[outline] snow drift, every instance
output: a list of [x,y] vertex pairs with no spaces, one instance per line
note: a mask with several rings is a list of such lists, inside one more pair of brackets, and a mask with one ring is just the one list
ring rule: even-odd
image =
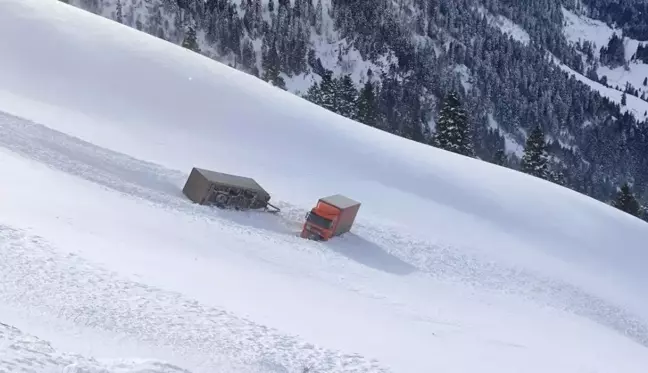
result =
[[36,366],[42,372],[83,373],[104,373],[108,372],[121,373],[148,373],[152,372],[163,373],[187,373],[187,371],[175,366],[155,361],[130,361],[126,360],[106,361],[99,361],[81,356],[65,354],[55,350],[50,343],[33,336],[24,333],[19,329],[0,322],[0,369],[7,372],[30,371]]
[[[194,372],[212,371],[226,362],[238,367],[276,365],[293,372],[312,362],[317,372],[377,371],[418,372],[440,369],[449,372],[485,371],[569,372],[579,369],[638,372],[648,364],[648,302],[643,295],[648,284],[647,224],[599,202],[556,185],[509,170],[399,138],[338,116],[255,78],[151,36],[53,0],[7,0],[0,3],[0,111],[2,163],[0,222],[24,237],[41,236],[51,251],[26,239],[0,249],[10,260],[0,278],[9,285],[0,292],[13,312],[40,309],[13,320],[32,334],[47,333],[52,341],[75,351],[102,356],[123,352],[114,340],[127,337],[134,353],[165,359]],[[254,177],[284,210],[279,217],[218,211],[190,204],[180,193],[184,179],[193,166]],[[356,225],[349,236],[327,243],[311,243],[296,237],[303,214],[320,196],[342,193],[363,202]],[[85,272],[74,273],[71,255],[83,257]],[[83,304],[112,316],[78,324],[94,315]],[[29,273],[50,274],[36,282],[17,281]],[[69,326],[77,327],[87,339],[72,338]],[[555,345],[557,341],[578,347],[575,352]],[[104,269],[116,274],[95,279]],[[56,333],[42,328],[60,324]],[[52,271],[31,270],[43,265]]]

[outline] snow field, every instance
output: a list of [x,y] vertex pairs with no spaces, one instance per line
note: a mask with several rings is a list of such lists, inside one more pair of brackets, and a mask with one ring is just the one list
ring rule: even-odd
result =
[[[436,370],[451,372],[507,372],[640,371],[648,365],[647,342],[648,304],[642,295],[648,283],[645,271],[647,230],[645,223],[577,193],[519,173],[417,144],[350,121],[237,71],[173,45],[55,1],[9,0],[0,4],[0,111],[1,149],[0,198],[3,267],[0,316],[26,332],[45,337],[59,349],[96,357],[153,358],[200,373],[218,370],[294,372],[305,363],[314,363],[316,372],[420,372]],[[229,212],[193,205],[180,192],[187,174],[195,166],[255,177],[283,210],[280,215]],[[305,212],[324,194],[344,193],[363,202],[353,233],[327,243],[306,242],[296,236]],[[117,347],[119,337],[133,347],[130,355]],[[7,36],[17,32],[26,35],[21,41]]]
[[[205,237],[207,242],[219,242],[218,246],[209,250],[178,252],[173,242],[163,243],[146,236],[148,225],[165,225],[158,215],[147,211],[153,206],[128,197],[124,200],[121,192],[97,189],[94,183],[73,181],[76,177],[57,177],[58,171],[29,164],[7,153],[3,156],[6,168],[32,170],[18,179],[21,191],[5,187],[4,193],[15,197],[14,207],[6,201],[2,207],[17,225],[53,238],[51,243],[5,226],[2,231],[8,234],[3,244],[6,267],[2,269],[3,283],[20,284],[15,288],[3,289],[4,302],[34,318],[34,313],[50,323],[69,323],[99,333],[124,334],[145,344],[174,350],[173,363],[199,372],[224,365],[220,360],[205,361],[201,351],[220,351],[229,359],[239,360],[238,366],[258,367],[267,364],[299,368],[295,354],[305,354],[309,347],[281,348],[284,336],[273,340],[267,328],[247,324],[233,314],[247,314],[268,324],[281,325],[283,329],[301,329],[303,335],[340,346],[346,345],[339,338],[349,339],[347,348],[361,344],[373,351],[390,348],[390,339],[412,344],[413,330],[399,331],[404,322],[417,324],[419,342],[408,348],[410,369],[423,369],[427,365],[424,352],[432,343],[447,352],[446,359],[437,358],[433,365],[468,371],[474,363],[458,364],[453,351],[469,351],[484,362],[490,360],[493,368],[517,358],[520,364],[527,364],[530,356],[514,354],[501,346],[547,349],[541,330],[529,330],[529,318],[563,318],[552,311],[538,311],[522,302],[481,293],[471,294],[449,283],[432,288],[419,278],[389,286],[390,276],[370,275],[381,262],[368,272],[360,268],[371,264],[366,257],[359,258],[365,263],[348,262],[324,253],[316,259],[293,247],[283,252],[271,249],[276,236],[265,249],[249,250],[240,238],[257,248],[274,235],[246,238],[230,233],[219,224],[210,224],[208,229],[221,228],[218,241]],[[36,198],[26,210],[23,202],[46,180],[71,195],[92,197],[76,202],[64,197],[49,202]],[[315,355],[306,361],[316,361],[317,371],[352,371],[353,362],[362,358],[349,356],[349,363],[339,370],[325,365],[346,360]],[[130,282],[85,261],[80,256],[91,258],[137,281]],[[83,349],[87,340],[70,343],[71,336],[52,337],[59,343]],[[92,211],[101,211],[101,224],[83,222]],[[112,227],[118,219],[124,222],[123,210],[128,212],[130,229]],[[296,278],[301,286],[290,285],[290,291],[300,293],[296,299],[288,295],[285,281]],[[331,273],[317,272],[313,259],[325,261]],[[107,353],[101,339],[91,343],[95,354]],[[276,314],[254,308],[250,303],[272,307]],[[516,330],[528,330],[526,337],[504,326],[516,325]],[[246,329],[253,333],[256,328],[261,328],[254,338],[245,338]],[[162,291],[145,283],[158,284],[175,292]],[[298,260],[298,265],[288,266],[289,256]],[[396,359],[404,353],[397,349],[389,359]],[[427,264],[442,274],[444,266]],[[376,371],[365,364],[356,371]],[[478,283],[489,277],[482,274],[473,279]],[[326,336],[332,322],[340,326]],[[345,330],[348,334],[335,338],[336,330]],[[431,298],[416,299],[423,293],[434,294]],[[376,339],[371,343],[358,340],[370,336]],[[240,299],[245,293],[254,295],[254,299]],[[212,307],[222,307],[236,312],[232,314]],[[480,263],[470,263],[470,269],[480,268]],[[575,325],[570,321],[562,328],[572,329]],[[344,309],[346,315],[336,314],[335,309]],[[370,325],[382,325],[381,329],[372,330]],[[96,237],[83,237],[86,230]],[[177,232],[179,220],[172,219]],[[223,326],[214,328],[208,320]],[[230,245],[234,250],[217,249]],[[63,204],[71,211],[62,213]],[[115,212],[101,206],[107,203]],[[499,286],[508,284],[505,276]],[[33,327],[30,321],[20,327]],[[552,329],[542,323],[544,332]],[[43,159],[57,159],[50,154]],[[146,222],[156,215],[156,222]],[[22,284],[15,279],[29,279]],[[20,127],[17,133],[29,132]],[[25,275],[38,272],[38,277]],[[317,321],[326,323],[318,328]],[[11,185],[8,179],[2,185]]]
[[172,365],[157,361],[137,360],[107,360],[99,361],[81,356],[62,353],[54,349],[51,344],[34,336],[26,334],[19,329],[0,322],[0,372],[29,372],[36,371],[44,373],[145,373],[155,372],[160,373],[187,373],[187,371]]

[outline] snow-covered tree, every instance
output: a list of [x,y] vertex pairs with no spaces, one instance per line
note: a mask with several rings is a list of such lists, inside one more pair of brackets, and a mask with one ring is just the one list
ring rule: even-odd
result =
[[262,62],[263,74],[262,79],[279,88],[286,89],[285,82],[281,75],[280,60],[274,39],[268,42],[267,43],[265,37],[262,42]]
[[245,68],[247,70],[251,72],[255,75],[258,75],[258,70],[256,64],[256,54],[252,42],[249,38],[245,38],[241,44],[241,63]]
[[544,179],[548,179],[550,175],[548,168],[548,158],[547,147],[542,129],[538,126],[531,131],[526,142],[523,156],[521,162],[521,171],[534,176]]
[[557,169],[555,170],[550,170],[549,173],[548,180],[553,182],[559,185],[564,186],[566,185],[566,180],[564,171],[561,169]]
[[115,20],[120,23],[123,23],[123,12],[121,0],[117,0],[115,18]]
[[189,26],[186,35],[182,44],[183,47],[191,50],[197,53],[200,53],[200,48],[197,41],[197,37],[195,28],[193,26]]
[[378,123],[379,110],[374,84],[371,80],[368,80],[360,91],[357,103],[357,112],[356,116],[357,120],[370,126],[376,127]]
[[474,152],[471,133],[467,115],[456,93],[449,93],[443,103],[443,106],[440,112],[434,139],[434,145],[440,148],[467,156],[474,156]]
[[506,155],[504,150],[503,149],[499,149],[495,151],[492,161],[494,164],[502,166],[506,163]]
[[332,72],[328,71],[322,76],[321,84],[320,82],[321,100],[320,105],[329,110],[338,113],[340,108],[339,105],[338,85],[337,80],[332,77]]
[[348,118],[356,119],[358,92],[355,87],[353,81],[349,75],[345,75],[340,78],[337,86],[338,90],[337,95],[339,98],[339,102],[338,113]]
[[321,97],[321,90],[319,85],[318,82],[314,82],[303,96],[303,98],[318,105],[321,105],[322,98]]
[[607,47],[602,47],[600,51],[600,58],[602,64],[613,68],[624,65],[625,61],[625,48],[622,37],[621,39],[615,32],[608,43]]
[[322,35],[323,29],[323,11],[322,0],[318,0],[315,9],[314,19],[313,22],[312,22],[316,32],[318,35]]
[[616,199],[612,202],[612,206],[616,207],[618,209],[630,214],[638,217],[640,214],[640,205],[636,198],[631,190],[630,186],[626,181],[621,187],[617,194]]

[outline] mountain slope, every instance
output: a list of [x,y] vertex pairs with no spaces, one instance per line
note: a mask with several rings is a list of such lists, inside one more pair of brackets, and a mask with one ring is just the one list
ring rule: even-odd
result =
[[[639,372],[648,362],[648,304],[642,294],[648,282],[643,266],[648,229],[644,222],[566,188],[507,169],[433,148],[349,120],[222,64],[127,27],[55,1],[11,0],[0,3],[0,100],[3,160],[0,186],[3,232],[16,231],[3,245],[2,296],[0,318],[11,318],[12,325],[50,341],[56,348],[98,358],[113,356],[163,359],[194,372],[209,372],[229,365],[242,372],[293,372],[311,363],[317,372],[527,371],[531,372],[591,370]],[[193,205],[180,192],[188,172],[194,165],[253,177],[266,187],[283,210],[280,216],[230,212]],[[306,242],[297,236],[304,214],[320,196],[341,192],[363,203],[353,234],[325,243]],[[565,351],[567,345],[579,346],[577,351]]]
[[[137,0],[69,0],[72,4],[177,44],[181,44],[300,95],[332,111],[386,131],[427,144],[431,144],[442,99],[451,91],[459,92],[473,128],[474,147],[478,158],[517,169],[528,133],[536,126],[543,129],[550,154],[551,179],[560,184],[605,202],[615,197],[617,187],[627,181],[633,184],[633,190],[642,201],[647,199],[648,172],[646,112],[648,103],[632,90],[625,99],[620,91],[598,85],[598,76],[606,73],[604,65],[595,59],[586,59],[583,45],[575,44],[570,24],[587,22],[579,3],[571,0],[510,2],[506,0],[440,0],[432,2],[417,0],[360,2],[343,0],[235,1],[230,0],[198,2],[155,0],[144,2]],[[329,77],[340,101],[330,102],[311,91]],[[634,19],[628,24],[635,36],[643,21]],[[625,81],[616,71],[608,72],[610,80]],[[601,15],[596,7],[589,13]],[[601,7],[596,1],[589,1],[593,6]]]
[[[594,81],[602,80],[607,86],[620,92],[615,94],[614,101],[620,104],[622,91],[628,93],[628,107],[634,107],[633,115],[638,118],[648,118],[648,99],[644,93],[648,94],[648,87],[643,84],[644,80],[648,78],[648,62],[636,58],[639,46],[644,43],[648,44],[648,40],[643,42],[624,36],[621,30],[612,28],[602,22],[591,19],[583,15],[578,15],[566,9],[563,9],[565,24],[564,34],[568,41],[578,46],[578,49],[583,50],[583,62],[587,70],[592,69],[596,72]],[[614,35],[619,37],[623,46],[619,51],[621,59],[620,66],[601,63],[601,48],[607,48]],[[599,89],[604,96],[610,96],[603,92],[607,89]]]

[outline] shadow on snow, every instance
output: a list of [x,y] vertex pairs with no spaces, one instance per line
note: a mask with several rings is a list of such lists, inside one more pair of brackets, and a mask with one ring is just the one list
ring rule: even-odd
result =
[[397,275],[407,275],[417,271],[417,268],[393,255],[389,253],[377,244],[366,239],[352,232],[348,232],[341,236],[332,239],[324,243],[326,247],[356,262],[377,270]]

